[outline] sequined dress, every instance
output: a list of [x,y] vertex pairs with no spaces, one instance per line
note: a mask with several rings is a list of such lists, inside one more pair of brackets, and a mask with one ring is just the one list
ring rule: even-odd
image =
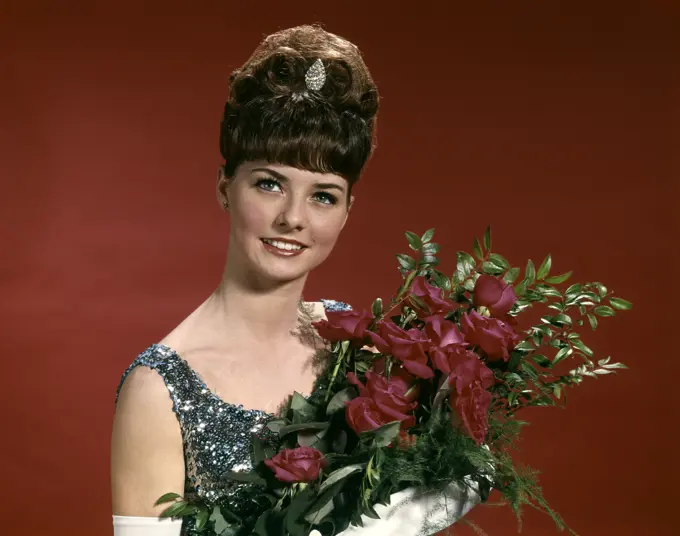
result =
[[[152,344],[137,357],[123,374],[116,395],[116,402],[125,378],[136,366],[145,366],[154,370],[163,378],[173,404],[173,410],[179,422],[183,441],[185,468],[185,496],[197,496],[212,504],[222,504],[238,515],[246,515],[252,491],[248,485],[237,483],[225,484],[220,477],[226,471],[248,471],[252,466],[250,460],[251,443],[250,438],[252,432],[265,440],[271,439],[271,434],[265,425],[274,415],[261,410],[252,410],[224,401],[211,391],[200,377],[178,353],[169,347],[161,344]],[[350,310],[350,305],[334,300],[321,300],[326,311]],[[182,533],[188,536],[194,534],[193,523],[185,522]]]

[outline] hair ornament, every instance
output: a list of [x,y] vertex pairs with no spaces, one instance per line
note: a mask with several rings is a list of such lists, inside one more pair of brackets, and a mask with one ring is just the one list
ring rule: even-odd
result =
[[324,66],[321,59],[317,59],[306,72],[305,77],[305,82],[308,90],[319,91],[323,86],[326,79],[326,74]]

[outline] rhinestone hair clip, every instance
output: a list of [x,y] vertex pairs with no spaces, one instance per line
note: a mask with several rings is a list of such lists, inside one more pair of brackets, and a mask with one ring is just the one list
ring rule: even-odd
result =
[[308,90],[319,91],[323,86],[326,79],[326,74],[324,66],[321,60],[317,59],[310,67],[305,74],[305,82]]

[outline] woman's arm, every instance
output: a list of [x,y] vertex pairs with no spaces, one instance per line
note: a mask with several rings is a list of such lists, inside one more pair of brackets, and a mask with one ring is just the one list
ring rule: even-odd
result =
[[172,410],[172,402],[162,378],[154,371],[145,367],[137,367],[127,376],[119,394],[112,432],[111,461],[112,506],[114,516],[157,517],[168,505],[153,506],[157,499],[167,492],[184,493],[184,465],[182,439],[179,424]]

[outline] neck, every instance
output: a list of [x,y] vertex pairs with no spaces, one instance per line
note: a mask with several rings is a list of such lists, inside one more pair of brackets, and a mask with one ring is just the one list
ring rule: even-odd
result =
[[233,335],[241,334],[251,341],[266,341],[270,343],[287,339],[296,327],[299,319],[299,306],[306,277],[283,284],[266,286],[254,280],[252,275],[236,269],[227,262],[221,282],[204,305],[206,310],[224,326],[229,326],[229,333]]

